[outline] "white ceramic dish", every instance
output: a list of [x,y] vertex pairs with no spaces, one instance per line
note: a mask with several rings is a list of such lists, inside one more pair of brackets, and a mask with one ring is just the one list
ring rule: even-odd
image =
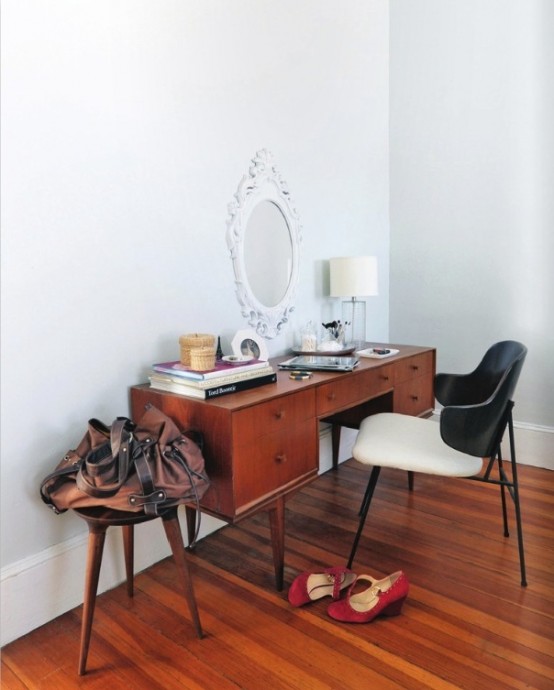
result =
[[252,362],[254,358],[247,356],[228,355],[222,357],[222,361],[223,361],[229,364],[236,365],[243,365],[247,363]]
[[380,359],[388,357],[395,355],[399,353],[399,349],[379,348],[368,348],[363,350],[359,350],[355,353],[359,356],[363,357]]

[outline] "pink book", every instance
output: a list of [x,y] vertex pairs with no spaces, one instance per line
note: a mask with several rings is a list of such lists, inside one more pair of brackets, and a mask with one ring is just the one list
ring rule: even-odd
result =
[[252,360],[244,364],[237,364],[230,362],[218,361],[213,369],[205,371],[197,371],[176,361],[153,364],[153,370],[159,372],[196,380],[203,380],[220,377],[226,374],[230,374],[264,368],[268,365],[267,361],[259,360]]

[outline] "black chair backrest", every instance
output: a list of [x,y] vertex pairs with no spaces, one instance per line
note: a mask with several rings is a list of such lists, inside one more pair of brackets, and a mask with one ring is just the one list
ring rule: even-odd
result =
[[[478,457],[489,457],[496,452],[508,420],[508,414],[513,404],[513,396],[528,349],[523,345],[514,341],[503,341],[490,348],[476,370],[467,376],[457,377],[463,380],[462,393],[457,397],[453,392],[452,399],[458,397],[457,403],[447,405],[441,412],[441,435],[445,443],[462,452]],[[456,383],[446,381],[440,395],[449,389],[454,390]]]
[[444,406],[457,405],[468,405],[486,401],[495,391],[506,371],[526,350],[525,346],[515,341],[501,341],[490,347],[474,371],[467,374],[450,374],[438,373],[435,378],[435,396],[440,404]]

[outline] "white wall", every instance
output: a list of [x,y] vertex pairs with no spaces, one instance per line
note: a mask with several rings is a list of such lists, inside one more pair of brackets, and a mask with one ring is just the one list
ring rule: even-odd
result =
[[[3,0],[2,9],[1,529],[2,645],[81,602],[86,538],[81,522],[72,515],[54,516],[38,500],[38,483],[82,433],[89,416],[110,420],[128,411],[127,386],[144,380],[150,362],[177,355],[177,335],[192,329],[223,333],[225,343],[244,323],[233,290],[233,275],[225,241],[227,207],[257,148],[271,149],[294,197],[304,229],[296,321],[285,335],[269,344],[274,355],[291,345],[294,328],[308,319],[323,320],[340,308],[325,296],[328,257],[373,252],[380,258],[380,296],[368,300],[368,338],[385,341],[389,335],[388,313],[389,200],[388,1],[379,0],[261,0]],[[530,351],[519,389],[516,411],[521,461],[554,457],[553,386],[552,283],[553,169],[553,5],[545,0],[417,0],[391,0],[390,72],[391,341],[437,345],[440,370],[470,368],[490,341],[511,336],[525,341]],[[138,570],[167,553],[157,524],[143,526],[137,545]],[[101,590],[123,578],[118,544],[108,539]],[[321,445],[328,462],[328,434]],[[205,519],[204,533],[217,524]]]
[[[144,380],[150,362],[178,356],[177,336],[192,329],[222,334],[226,344],[237,329],[246,327],[234,295],[232,267],[225,240],[227,206],[257,149],[270,148],[295,200],[304,230],[295,327],[308,319],[323,320],[340,308],[325,296],[327,258],[339,255],[376,253],[380,260],[380,296],[368,302],[369,337],[384,341],[388,334],[388,2],[377,0],[287,0],[4,0],[2,6],[2,370],[1,413],[2,645],[82,601],[85,535],[81,521],[71,514],[55,516],[38,500],[39,481],[82,436],[89,416],[109,421],[128,410],[128,386]],[[139,545],[138,568],[166,554],[155,525],[148,525],[156,553]],[[118,549],[109,543],[101,589],[122,578],[121,566],[114,564]],[[293,342],[292,330],[270,344],[271,355],[281,353]]]
[[496,340],[515,339],[524,342],[529,350],[516,396],[515,418],[522,441],[518,458],[527,463],[554,467],[554,270],[554,126],[554,3],[544,0],[417,0],[390,0],[390,109],[391,259],[390,336],[392,341],[437,345],[439,371],[468,371],[476,365],[485,349]]

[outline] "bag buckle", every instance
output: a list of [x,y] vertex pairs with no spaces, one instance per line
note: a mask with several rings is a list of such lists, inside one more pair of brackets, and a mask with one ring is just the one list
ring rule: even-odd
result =
[[128,498],[129,504],[133,506],[143,506],[147,504],[159,504],[167,499],[167,495],[165,490],[157,490],[148,495],[136,494],[130,494]]

